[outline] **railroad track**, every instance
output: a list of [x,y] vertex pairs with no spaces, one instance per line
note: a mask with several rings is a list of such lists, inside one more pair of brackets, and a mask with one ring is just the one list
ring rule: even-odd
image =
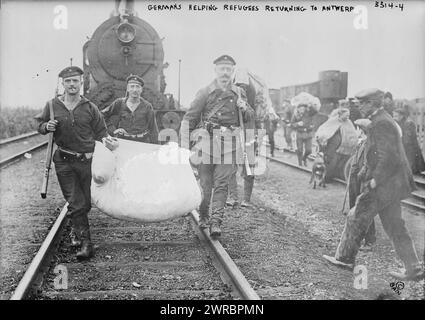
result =
[[96,256],[87,262],[75,263],[75,250],[71,249],[67,233],[66,204],[46,238],[11,297],[12,300],[31,299],[210,299],[226,299],[259,300],[259,296],[252,288],[225,250],[219,241],[210,239],[209,232],[199,228],[199,216],[195,210],[181,219],[154,224],[140,225],[110,218],[94,208],[90,215],[92,237],[96,246]]
[[[410,209],[408,212],[414,215],[421,215],[425,216],[425,172],[423,172],[419,175],[414,175],[414,179],[417,185],[418,190],[412,192],[412,196],[407,199],[401,201],[402,205]],[[274,162],[289,166],[299,170],[311,173],[311,169],[308,167],[299,166],[294,162],[289,161],[276,157],[272,157],[268,156],[267,158]],[[274,148],[284,153],[294,154],[295,156],[295,151],[286,148],[278,147]],[[346,186],[346,181],[338,178],[334,178],[333,180],[342,185]],[[314,159],[314,156],[310,155],[309,159],[311,163]]]
[[[19,152],[13,152],[13,154],[8,154],[0,160],[0,168],[3,168],[23,158],[25,154],[29,154],[40,149],[44,148],[48,144],[48,140],[40,142],[37,142],[30,146],[26,147],[26,146],[19,148]],[[11,138],[0,140],[0,148],[3,155],[5,148],[7,148],[14,144],[16,144],[24,142],[40,135],[37,131],[32,132],[16,136]]]

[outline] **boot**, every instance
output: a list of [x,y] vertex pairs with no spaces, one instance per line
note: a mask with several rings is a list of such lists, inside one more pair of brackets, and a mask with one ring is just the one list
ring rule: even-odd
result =
[[202,229],[207,229],[209,224],[209,220],[208,217],[204,216],[200,216],[199,224],[199,228]]
[[351,270],[351,272],[354,268],[354,264],[352,263],[346,263],[336,259],[336,258],[331,256],[325,255],[323,255],[323,256],[327,261],[333,265],[334,265],[341,268]]
[[84,260],[89,259],[94,256],[94,249],[92,244],[89,230],[88,229],[81,232],[81,236],[82,242],[81,250],[76,253],[76,256],[78,260]]
[[424,271],[423,269],[419,267],[419,268],[409,271],[405,270],[401,272],[390,272],[390,276],[402,281],[420,281],[424,279]]
[[239,201],[231,198],[229,198],[226,202],[226,206],[234,208],[238,206],[239,205]]
[[213,222],[210,226],[210,236],[211,238],[216,239],[221,236],[221,230],[218,223],[217,222]]
[[254,207],[252,203],[250,201],[244,200],[243,202],[242,200],[241,207],[248,208],[252,208]]
[[70,235],[71,247],[77,247],[81,246],[82,243],[80,239],[79,239],[75,230],[72,226],[71,229]]
[[302,153],[301,153],[297,151],[298,165],[301,166],[302,166]]

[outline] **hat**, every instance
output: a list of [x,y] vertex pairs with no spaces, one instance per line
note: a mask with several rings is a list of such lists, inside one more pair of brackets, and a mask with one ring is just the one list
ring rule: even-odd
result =
[[364,130],[370,125],[371,121],[372,120],[366,119],[358,119],[354,121],[354,124],[358,126],[362,129]]
[[372,89],[367,89],[360,92],[355,95],[355,97],[359,100],[367,101],[372,100],[380,100],[383,98],[384,92],[380,90],[375,88],[370,88]]
[[140,77],[136,75],[134,75],[130,74],[132,75],[128,76],[126,80],[127,84],[130,82],[135,82],[139,84],[143,87],[144,85],[144,80]]
[[228,63],[229,64],[236,65],[236,63],[234,59],[231,56],[227,55],[223,55],[215,59],[213,63],[217,65],[218,64]]
[[64,79],[72,76],[80,76],[84,74],[83,70],[80,68],[76,66],[69,66],[71,67],[67,67],[60,72],[58,76]]

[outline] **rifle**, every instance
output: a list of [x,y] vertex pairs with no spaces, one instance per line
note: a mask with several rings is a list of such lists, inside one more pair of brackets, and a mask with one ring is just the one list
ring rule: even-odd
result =
[[239,120],[241,129],[239,134],[240,136],[241,145],[243,153],[244,163],[246,171],[246,174],[249,176],[253,175],[252,171],[251,170],[249,162],[247,157],[245,139],[245,130],[243,121],[242,112],[240,108],[238,106],[239,112]]
[[[45,169],[41,190],[41,196],[44,200],[45,199],[47,194],[47,189],[52,158],[53,150],[53,132],[50,132],[49,135],[48,147],[47,148],[45,164]],[[53,105],[52,101],[51,99],[48,103],[50,116],[50,120],[54,120]]]

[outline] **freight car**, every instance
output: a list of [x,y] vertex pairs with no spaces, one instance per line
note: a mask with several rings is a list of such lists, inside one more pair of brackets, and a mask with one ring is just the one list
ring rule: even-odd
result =
[[152,104],[154,108],[159,129],[169,128],[178,130],[184,113],[174,100],[173,96],[165,93],[166,84],[164,74],[164,70],[169,64],[164,62],[164,52],[161,38],[153,27],[145,21],[137,17],[134,7],[134,1],[126,0],[125,5],[125,11],[121,15],[118,11],[119,1],[111,17],[102,23],[94,32],[92,36],[83,47],[84,93],[88,98],[98,105],[101,110],[117,98],[125,96],[126,92],[126,78],[131,74],[139,75],[145,80],[145,84],[142,96]]
[[321,103],[321,107],[320,112],[328,115],[334,108],[338,106],[338,100],[347,98],[347,93],[348,73],[335,70],[320,71],[318,81],[303,84],[280,87],[280,89],[270,89],[270,95],[276,98],[272,99],[276,105],[274,105],[275,109],[279,109],[284,103],[301,92],[307,92],[319,98]]

